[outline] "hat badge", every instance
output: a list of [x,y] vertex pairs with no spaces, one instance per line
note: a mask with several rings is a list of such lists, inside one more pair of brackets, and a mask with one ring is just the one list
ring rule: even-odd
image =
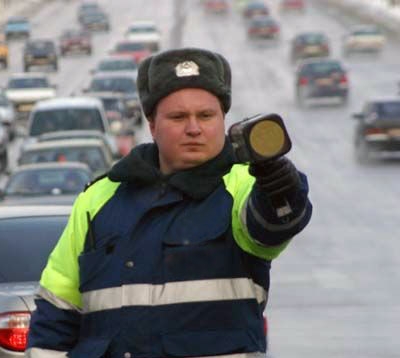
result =
[[191,61],[186,61],[179,63],[175,68],[176,76],[178,77],[197,76],[199,75],[199,67],[195,62]]

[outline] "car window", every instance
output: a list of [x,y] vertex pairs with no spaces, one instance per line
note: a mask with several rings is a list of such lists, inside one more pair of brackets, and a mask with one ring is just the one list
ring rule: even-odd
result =
[[[29,135],[32,136],[37,136],[49,132],[64,130],[74,130],[89,129],[98,130],[105,133],[105,130],[99,110],[95,108],[91,109],[81,108],[69,108],[67,109],[58,109],[43,111],[38,111],[33,114],[31,127]],[[90,118],[90,120],[86,120],[86,118]]]
[[46,216],[42,217],[22,218],[0,219],[0,281],[5,283],[12,282],[38,281],[47,261],[49,255],[59,238],[67,221],[68,216]]
[[51,169],[29,170],[19,172],[11,176],[6,186],[5,191],[5,195],[33,195],[54,194],[73,193],[77,194],[84,189],[85,185],[90,181],[90,176],[88,172],[80,169],[62,168],[58,169],[52,168]]
[[7,87],[10,89],[31,88],[45,88],[49,87],[49,83],[47,79],[45,78],[17,78],[13,79],[10,79]]
[[98,66],[98,70],[101,71],[111,71],[136,70],[137,66],[134,61],[130,60],[104,60],[106,61],[101,61]]
[[337,62],[317,62],[319,63],[314,63],[308,64],[303,67],[302,72],[320,74],[330,73],[339,71],[343,71],[339,63]]
[[103,151],[98,147],[90,147],[86,146],[78,147],[61,147],[48,148],[39,150],[26,151],[21,154],[20,164],[28,164],[46,162],[81,162],[87,164],[92,171],[96,171],[102,169],[108,169],[108,165],[106,162]]
[[54,45],[52,42],[46,41],[35,41],[37,42],[32,42],[27,44],[27,48],[30,50],[53,50],[55,46]]
[[150,33],[158,32],[154,26],[136,26],[138,27],[132,26],[134,27],[129,28],[128,33],[133,34]]
[[375,29],[364,29],[362,30],[357,30],[351,33],[354,35],[359,36],[379,35],[381,34],[379,30]]
[[400,101],[394,101],[390,102],[384,102],[375,104],[375,107],[376,111],[380,116],[385,117],[398,117],[400,120]]
[[144,44],[140,43],[132,42],[133,43],[125,42],[123,43],[118,43],[115,48],[117,52],[132,51],[141,51],[146,49],[146,47]]
[[136,92],[136,86],[135,82],[132,78],[126,77],[120,77],[118,78],[94,78],[90,85],[90,90],[96,92],[101,91],[122,92],[127,93]]

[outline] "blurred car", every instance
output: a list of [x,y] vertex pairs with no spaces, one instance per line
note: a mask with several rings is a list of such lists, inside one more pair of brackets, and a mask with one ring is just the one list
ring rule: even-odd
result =
[[4,33],[7,41],[13,38],[29,38],[31,29],[29,19],[23,16],[12,16],[7,19],[4,29]]
[[54,41],[51,40],[35,39],[27,41],[24,47],[23,54],[23,61],[24,71],[28,72],[32,66],[49,66],[53,67],[54,71],[58,71],[58,57],[56,47]]
[[99,97],[101,93],[107,92],[111,92],[122,95],[125,103],[127,116],[135,119],[137,123],[142,123],[142,112],[136,86],[136,76],[130,72],[124,72],[104,72],[95,74],[91,80],[88,88],[84,90],[87,93],[91,93],[92,96],[98,93]]
[[253,17],[263,15],[261,16],[266,16],[270,15],[270,11],[268,7],[264,2],[260,1],[251,1],[244,5],[242,12],[243,17],[248,19]]
[[278,39],[280,34],[280,27],[277,21],[273,18],[269,16],[256,16],[250,20],[247,30],[248,37],[253,39],[257,38],[274,39]]
[[98,62],[96,68],[91,71],[92,74],[95,74],[96,72],[123,71],[133,71],[137,76],[138,67],[137,63],[131,56],[123,55],[112,55],[103,59]]
[[8,144],[9,144],[7,132],[3,125],[0,124],[0,173],[4,172],[7,168],[8,164]]
[[40,73],[18,73],[10,76],[8,80],[7,86],[5,89],[5,93],[7,97],[13,104],[18,114],[25,115],[29,113],[33,107],[35,103],[41,100],[52,98],[56,96],[56,87],[50,84],[47,75]]
[[112,133],[101,101],[95,98],[87,97],[60,97],[49,100],[41,101],[35,105],[29,117],[27,128],[27,137],[23,145],[37,141],[38,137],[45,133],[60,131],[89,130],[101,131],[105,136],[114,156],[118,156],[118,149],[116,145],[115,138]]
[[159,30],[156,25],[154,21],[146,21],[136,21],[130,25],[124,35],[127,40],[135,42],[144,43],[148,44],[148,48],[152,51],[159,51],[161,44],[161,35]]
[[361,112],[352,114],[353,118],[357,119],[357,124],[355,130],[354,141],[356,153],[356,158],[361,162],[366,162],[376,156],[389,155],[400,155],[400,99],[397,97],[383,97],[367,100],[363,106]]
[[330,43],[327,36],[321,32],[305,32],[297,35],[292,39],[291,44],[290,57],[292,62],[296,62],[298,60],[315,57],[328,57],[330,54]]
[[9,51],[7,43],[4,35],[2,34],[0,34],[0,64],[4,67],[2,68],[6,68],[8,67],[9,57]]
[[101,11],[96,11],[98,12],[87,12],[81,15],[80,21],[81,25],[85,30],[94,31],[109,31],[111,28],[110,22],[107,14]]
[[85,14],[103,12],[103,10],[97,1],[82,1],[79,5],[77,9],[77,18],[79,22],[80,22],[82,18]]
[[11,102],[7,97],[4,91],[0,90],[0,125],[1,125],[7,130],[9,138],[13,140],[16,134],[16,114],[14,108],[14,106]]
[[358,25],[353,27],[343,38],[342,43],[342,47],[343,55],[346,56],[350,55],[354,53],[367,52],[372,52],[377,53],[382,51],[384,47],[386,42],[386,38],[382,31],[375,25],[371,25]]
[[60,52],[62,56],[72,53],[85,53],[89,55],[92,53],[92,48],[91,35],[87,31],[81,30],[77,30],[72,29],[70,30],[66,30],[61,34],[59,48],[60,46]]
[[280,0],[279,6],[279,10],[283,12],[290,11],[304,11],[306,7],[305,0]]
[[212,13],[219,14],[226,13],[228,12],[230,8],[229,4],[227,0],[205,0],[204,3],[204,8],[208,13]]
[[130,56],[136,63],[140,63],[143,60],[148,57],[152,54],[152,50],[149,48],[149,44],[145,42],[132,41],[128,40],[118,41],[111,52],[111,54],[118,55],[123,55]]
[[32,205],[20,206],[0,206],[0,324],[0,356],[6,358],[23,357],[26,347],[31,315],[35,308],[34,298],[39,285],[40,275],[67,222],[71,209],[71,205]]
[[76,197],[93,178],[93,174],[87,165],[79,162],[66,162],[62,163],[56,162],[38,163],[19,166],[13,171],[6,181],[5,188],[0,193],[0,198],[2,205],[21,203],[28,197],[41,197],[45,200],[50,199],[46,196],[63,196],[64,203],[72,204]]
[[347,71],[339,60],[324,58],[318,58],[303,60],[299,65],[296,74],[295,86],[296,88],[296,97],[299,105],[304,106],[309,99],[324,98],[339,98],[342,104],[347,103],[348,95],[348,82]]
[[110,169],[113,163],[113,158],[109,149],[102,140],[89,138],[72,138],[72,139],[48,141],[32,143],[25,146],[22,150],[18,159],[18,165],[48,162],[80,162],[88,165],[94,176],[102,175]]

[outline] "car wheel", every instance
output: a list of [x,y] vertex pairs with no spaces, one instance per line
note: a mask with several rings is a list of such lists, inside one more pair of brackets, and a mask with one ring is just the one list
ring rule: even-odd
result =
[[24,72],[29,72],[29,68],[30,69],[29,65],[24,65]]
[[56,73],[58,70],[58,64],[56,61],[53,65],[53,68]]
[[8,164],[8,158],[7,151],[5,151],[0,158],[0,172],[4,172],[7,168]]

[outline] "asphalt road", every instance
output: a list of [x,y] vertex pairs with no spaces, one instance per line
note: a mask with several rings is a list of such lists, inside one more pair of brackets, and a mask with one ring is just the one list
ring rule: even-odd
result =
[[[199,46],[222,52],[231,63],[233,71],[233,107],[226,120],[228,125],[247,116],[262,112],[275,112],[283,115],[294,145],[289,156],[301,170],[308,175],[314,210],[312,222],[273,263],[271,288],[268,309],[270,345],[272,357],[295,358],[398,358],[400,354],[400,341],[397,337],[400,327],[400,305],[396,295],[400,292],[400,238],[398,200],[400,193],[400,160],[393,160],[360,165],[354,159],[353,134],[355,123],[350,114],[359,111],[363,102],[369,97],[396,94],[396,83],[400,76],[400,50],[398,38],[391,38],[382,56],[360,56],[343,60],[349,72],[351,91],[349,104],[345,107],[324,103],[308,109],[298,109],[294,99],[294,67],[289,60],[289,41],[297,32],[308,30],[323,30],[330,37],[333,50],[333,57],[341,58],[340,43],[341,37],[355,20],[329,9],[316,6],[309,0],[310,6],[305,14],[280,14],[272,7],[282,26],[281,39],[275,43],[251,42],[246,36],[245,23],[236,9],[225,15],[212,15],[204,13],[199,0],[180,1],[179,16],[185,21],[177,25],[173,22],[179,0],[120,0],[102,1],[110,13],[113,26],[111,33],[94,35],[95,52],[91,57],[63,58],[60,63],[60,71],[56,74],[49,73],[51,80],[58,85],[60,95],[79,93],[90,77],[89,71],[122,35],[130,21],[138,19],[155,19],[163,33],[163,48],[179,43],[184,46]],[[33,19],[35,37],[56,38],[64,28],[76,26],[76,9],[78,1],[59,1],[45,6]],[[22,43],[12,43],[11,48],[11,68],[6,72],[0,70],[0,86],[5,84],[8,74],[22,70]],[[141,128],[138,132],[139,141],[151,140],[147,131]],[[18,140],[12,146],[11,155],[12,161],[18,154]]]

